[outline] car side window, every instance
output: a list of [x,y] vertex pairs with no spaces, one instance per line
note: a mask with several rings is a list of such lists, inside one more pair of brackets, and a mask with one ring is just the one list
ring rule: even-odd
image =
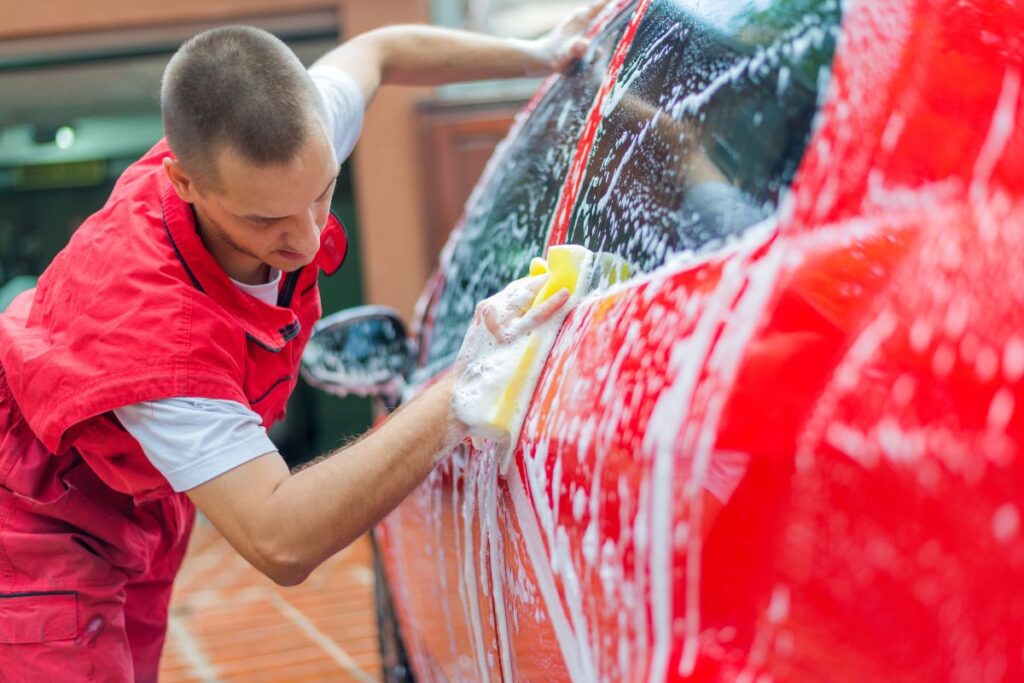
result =
[[543,254],[552,218],[565,177],[574,154],[581,129],[595,98],[609,58],[622,35],[633,11],[631,6],[616,16],[596,39],[576,74],[558,80],[537,105],[515,139],[511,140],[493,173],[469,210],[446,272],[444,287],[432,313],[434,323],[421,343],[425,349],[424,362],[428,369],[445,365],[453,360],[479,301],[498,292],[511,281],[527,274],[531,258]]
[[711,250],[774,213],[803,156],[823,91],[827,85],[841,14],[838,0],[738,0],[714,3],[701,0],[654,0],[640,26],[605,110],[571,218],[565,241],[616,254],[631,262],[634,272],[646,272],[662,264],[672,252]]

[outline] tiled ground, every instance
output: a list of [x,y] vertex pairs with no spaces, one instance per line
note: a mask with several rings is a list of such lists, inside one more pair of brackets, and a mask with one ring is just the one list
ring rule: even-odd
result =
[[373,592],[372,549],[366,536],[322,565],[300,586],[282,589],[260,574],[235,552],[207,521],[198,519],[187,558],[177,580],[171,610],[168,635],[161,664],[161,683],[206,683],[240,681],[255,683],[372,682],[380,679]]

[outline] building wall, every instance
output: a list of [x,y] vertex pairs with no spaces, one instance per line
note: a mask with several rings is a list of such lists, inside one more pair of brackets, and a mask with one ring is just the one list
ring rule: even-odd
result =
[[[415,111],[415,102],[424,96],[423,90],[408,88],[384,88],[369,109],[362,138],[354,154],[354,188],[360,216],[362,257],[367,302],[394,306],[408,318],[429,272],[431,258],[428,237]],[[385,24],[428,21],[427,0],[175,0],[171,3],[134,0],[45,0],[41,2],[5,3],[0,30],[0,41],[19,38],[44,38],[76,33],[153,27],[171,23],[229,22],[253,15],[278,14],[329,9],[336,11],[340,35],[348,37]]]

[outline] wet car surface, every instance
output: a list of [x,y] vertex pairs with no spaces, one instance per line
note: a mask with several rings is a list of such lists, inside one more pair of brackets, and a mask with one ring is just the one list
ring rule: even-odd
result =
[[494,156],[421,302],[413,385],[425,385],[453,361],[477,302],[523,274],[546,245],[570,243],[616,254],[632,264],[632,279],[594,291],[569,316],[541,373],[509,471],[501,474],[494,449],[458,448],[378,529],[380,556],[408,660],[417,681],[828,680],[1015,680],[1023,674],[1024,546],[1020,542],[1024,281],[1024,136],[1020,133],[1023,14],[1014,3],[640,0],[608,8],[580,73],[547,82]]

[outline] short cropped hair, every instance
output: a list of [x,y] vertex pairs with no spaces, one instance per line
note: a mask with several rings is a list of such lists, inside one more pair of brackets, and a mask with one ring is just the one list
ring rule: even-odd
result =
[[248,26],[227,26],[202,32],[184,43],[173,56],[164,71],[161,88],[161,107],[164,131],[170,149],[185,169],[213,188],[218,182],[215,153],[228,147],[247,161],[261,166],[290,162],[308,140],[313,125],[323,106],[315,86],[297,56],[280,40],[268,32]]

